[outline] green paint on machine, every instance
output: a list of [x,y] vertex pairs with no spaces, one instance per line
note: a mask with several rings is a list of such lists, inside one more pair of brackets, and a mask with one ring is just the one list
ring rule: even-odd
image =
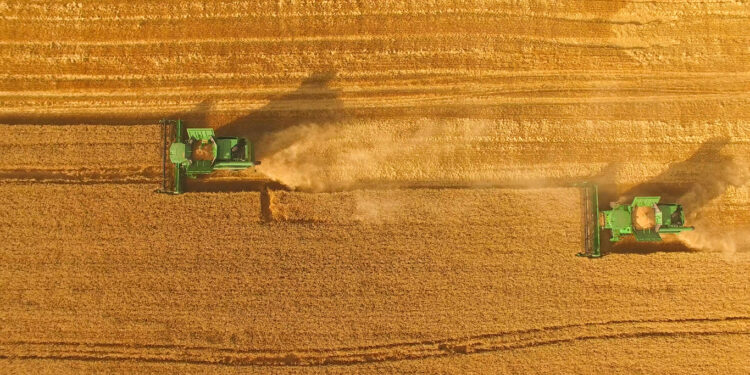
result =
[[661,234],[675,234],[695,229],[685,225],[685,215],[681,205],[674,203],[660,203],[662,197],[635,197],[630,204],[613,203],[610,210],[600,211],[598,205],[598,185],[585,183],[579,185],[583,190],[584,220],[584,251],[576,255],[594,258],[601,256],[600,232],[604,230],[611,230],[610,242],[617,242],[630,235],[634,236],[637,242],[657,242],[662,241]]
[[[183,185],[183,177],[195,178],[199,175],[209,174],[217,170],[244,170],[260,164],[255,158],[253,144],[243,137],[216,137],[213,128],[184,128],[181,120],[170,120],[166,119],[161,121],[163,146],[162,153],[163,180],[161,189],[157,192],[172,194],[180,194],[184,192]],[[173,172],[172,179],[167,176],[170,168]],[[172,164],[171,169],[168,164]]]

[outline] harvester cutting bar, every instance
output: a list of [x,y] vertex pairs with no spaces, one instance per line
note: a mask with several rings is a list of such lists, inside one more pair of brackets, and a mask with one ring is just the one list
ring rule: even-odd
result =
[[598,186],[595,184],[585,183],[581,185],[583,212],[583,227],[584,247],[585,251],[577,254],[578,256],[595,258],[601,256],[599,212],[598,193]]
[[167,143],[167,131],[165,122],[162,120],[160,121],[162,136],[162,144],[163,148],[162,151],[162,189],[159,191],[163,191],[162,192],[166,190],[166,171],[167,149],[166,147]]
[[[180,165],[172,163],[170,156],[170,149],[172,144],[176,142],[182,142],[181,136],[182,132],[182,125],[181,120],[168,120],[164,119],[159,121],[162,133],[162,186],[157,192],[171,194],[182,194],[181,180],[182,170]],[[172,176],[168,173],[172,171]]]

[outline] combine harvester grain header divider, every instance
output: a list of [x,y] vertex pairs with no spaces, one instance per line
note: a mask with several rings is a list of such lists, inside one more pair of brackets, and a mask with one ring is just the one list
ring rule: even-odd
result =
[[582,189],[584,233],[584,251],[576,255],[593,258],[601,257],[601,230],[611,230],[610,242],[617,242],[632,234],[638,242],[662,242],[661,234],[675,234],[695,229],[685,225],[685,216],[681,204],[669,203],[670,204],[660,203],[661,197],[635,197],[631,204],[622,204],[612,201],[610,210],[600,211],[598,185],[589,183],[584,183],[579,185]]

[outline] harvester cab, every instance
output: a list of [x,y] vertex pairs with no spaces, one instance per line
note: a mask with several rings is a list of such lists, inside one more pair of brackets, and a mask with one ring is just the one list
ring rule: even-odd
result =
[[184,192],[183,185],[183,177],[195,178],[199,175],[209,174],[217,170],[242,170],[259,165],[260,161],[255,160],[253,145],[247,139],[240,137],[216,137],[213,128],[183,128],[182,120],[161,120],[162,132],[162,187],[158,192],[173,194],[180,194]]
[[684,231],[692,231],[693,227],[685,226],[685,215],[681,205],[672,203],[668,204],[660,203],[661,197],[635,197],[630,204],[613,203],[610,210],[600,211],[598,205],[598,186],[594,184],[582,184],[584,212],[584,231],[585,251],[576,255],[595,258],[601,256],[600,232],[604,230],[611,230],[610,242],[617,242],[630,235],[634,236],[636,241],[645,242],[655,242],[662,241],[661,234],[677,234]]

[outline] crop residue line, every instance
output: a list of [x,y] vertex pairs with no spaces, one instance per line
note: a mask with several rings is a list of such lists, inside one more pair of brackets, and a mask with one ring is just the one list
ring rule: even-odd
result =
[[39,46],[57,48],[62,46],[83,47],[126,46],[145,46],[150,45],[161,46],[165,44],[185,45],[198,44],[248,44],[269,43],[273,44],[288,43],[329,42],[351,42],[384,41],[391,42],[406,39],[443,39],[454,38],[463,40],[472,37],[518,41],[529,41],[538,43],[572,47],[604,48],[615,49],[644,49],[654,46],[661,47],[677,43],[671,41],[665,44],[654,43],[650,44],[635,44],[629,45],[613,43],[606,38],[550,38],[527,35],[512,35],[500,33],[440,33],[409,34],[363,34],[276,37],[207,38],[185,39],[152,39],[100,41],[72,41],[68,40],[50,41],[0,41],[0,46],[11,46],[15,47],[32,46]]

